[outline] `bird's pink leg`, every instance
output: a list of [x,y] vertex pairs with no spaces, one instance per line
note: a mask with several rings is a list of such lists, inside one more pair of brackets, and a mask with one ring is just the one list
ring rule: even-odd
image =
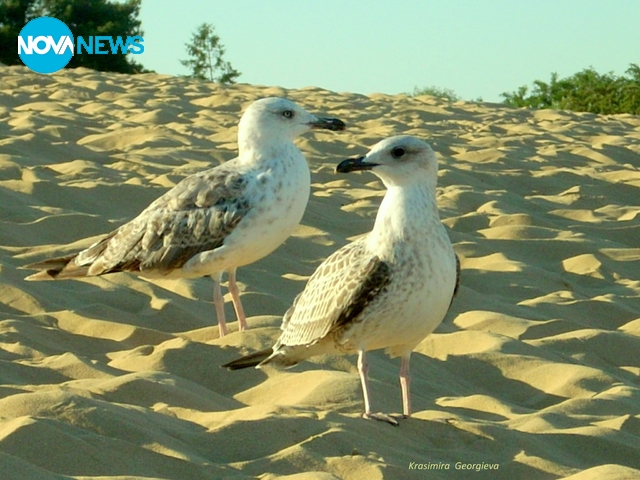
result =
[[410,387],[411,379],[409,371],[410,357],[411,352],[406,353],[408,354],[402,356],[402,361],[399,375],[401,387],[403,403],[403,416],[408,419],[412,414],[411,406]]
[[220,284],[221,280],[221,274],[217,273],[210,276],[213,280],[214,284],[213,291],[213,297],[215,306],[219,329],[219,336],[224,337],[227,333],[227,329],[224,310],[224,299],[222,295],[221,286]]
[[231,295],[234,308],[239,325],[239,330],[242,331],[248,329],[246,318],[240,298],[240,293],[236,281],[236,270],[237,269],[233,268],[228,271],[229,284],[228,288]]
[[362,386],[365,409],[365,411],[362,416],[366,419],[370,419],[384,421],[393,425],[397,426],[398,422],[388,415],[381,413],[372,413],[370,405],[370,394],[367,377],[368,369],[368,365],[365,358],[365,350],[359,350],[358,357],[357,366]]
[[361,382],[363,392],[363,396],[365,409],[364,416],[368,418],[371,414],[370,401],[370,395],[367,376],[368,372],[368,365],[365,358],[365,353],[362,349],[358,352],[358,356],[357,367]]

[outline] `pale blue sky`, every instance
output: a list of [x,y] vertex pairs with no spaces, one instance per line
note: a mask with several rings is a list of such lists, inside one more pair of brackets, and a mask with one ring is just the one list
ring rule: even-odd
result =
[[160,73],[176,75],[189,73],[178,61],[187,58],[185,45],[199,24],[206,22],[213,24],[227,50],[226,59],[242,73],[237,82],[291,88],[316,86],[335,91],[369,94],[379,92],[393,94],[412,91],[415,86],[435,86],[451,89],[464,99],[482,98],[486,101],[501,101],[500,93],[513,90],[536,79],[548,81],[552,71],[566,77],[592,65],[599,72],[624,73],[630,63],[640,64],[640,1],[635,0],[239,0],[142,0],[141,16],[146,51],[135,59],[146,67]]

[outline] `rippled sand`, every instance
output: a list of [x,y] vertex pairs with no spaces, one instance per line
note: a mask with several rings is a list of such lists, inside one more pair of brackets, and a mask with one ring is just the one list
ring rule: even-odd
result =
[[[0,67],[0,475],[1,479],[143,479],[288,478],[292,480],[449,478],[550,479],[570,476],[573,480],[639,478],[640,470],[640,117],[516,110],[495,104],[447,103],[435,98],[339,93],[313,88],[294,90],[245,85],[222,88],[214,84],[154,74],[130,76],[76,69],[45,77],[17,67]],[[445,322],[419,346],[412,358],[414,417],[396,427],[360,419],[362,397],[353,357],[320,357],[288,371],[227,371],[218,367],[241,353],[269,346],[277,336],[280,317],[318,264],[334,250],[370,229],[384,188],[373,174],[336,175],[333,168],[341,159],[362,154],[383,137],[409,133],[429,141],[440,156],[439,205],[462,264],[462,287]],[[78,249],[132,217],[186,175],[235,157],[237,120],[253,99],[271,95],[289,97],[309,110],[340,117],[350,124],[348,132],[308,134],[298,142],[312,169],[312,196],[300,230],[272,255],[238,272],[251,331],[217,339],[210,280],[150,281],[123,274],[77,281],[26,283],[20,265]],[[397,376],[399,363],[378,352],[371,355],[373,409],[391,412],[402,411]]]

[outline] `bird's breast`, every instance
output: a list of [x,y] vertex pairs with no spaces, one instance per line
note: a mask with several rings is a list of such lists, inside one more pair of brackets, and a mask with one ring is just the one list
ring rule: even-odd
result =
[[422,239],[410,238],[400,241],[395,241],[393,251],[386,254],[391,270],[391,280],[387,286],[363,313],[362,319],[345,332],[344,340],[358,348],[375,349],[400,347],[407,346],[410,350],[434,330],[443,320],[447,312],[452,297],[456,279],[456,267],[454,250],[442,225],[427,236],[423,235]]
[[251,195],[253,199],[251,211],[247,215],[225,241],[225,249],[230,253],[237,250],[234,261],[239,266],[249,264],[269,254],[284,242],[295,230],[301,220],[308,202],[310,191],[310,176],[308,168],[304,162],[303,168],[295,168],[295,164],[289,168],[276,168],[257,175],[254,189]]

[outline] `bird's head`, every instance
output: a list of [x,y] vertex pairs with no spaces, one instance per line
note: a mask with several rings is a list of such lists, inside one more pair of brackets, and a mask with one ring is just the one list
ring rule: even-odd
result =
[[247,108],[240,121],[238,134],[240,143],[261,141],[265,140],[272,141],[292,140],[311,129],[324,129],[334,131],[345,130],[345,123],[336,118],[322,117],[317,116],[307,111],[290,100],[276,97],[270,97],[257,100]]
[[398,185],[405,185],[419,182],[433,184],[434,191],[437,180],[437,158],[429,144],[415,137],[406,135],[390,137],[376,144],[365,156],[344,160],[337,166],[336,171],[340,173],[346,173],[369,170],[380,178],[387,187]]

